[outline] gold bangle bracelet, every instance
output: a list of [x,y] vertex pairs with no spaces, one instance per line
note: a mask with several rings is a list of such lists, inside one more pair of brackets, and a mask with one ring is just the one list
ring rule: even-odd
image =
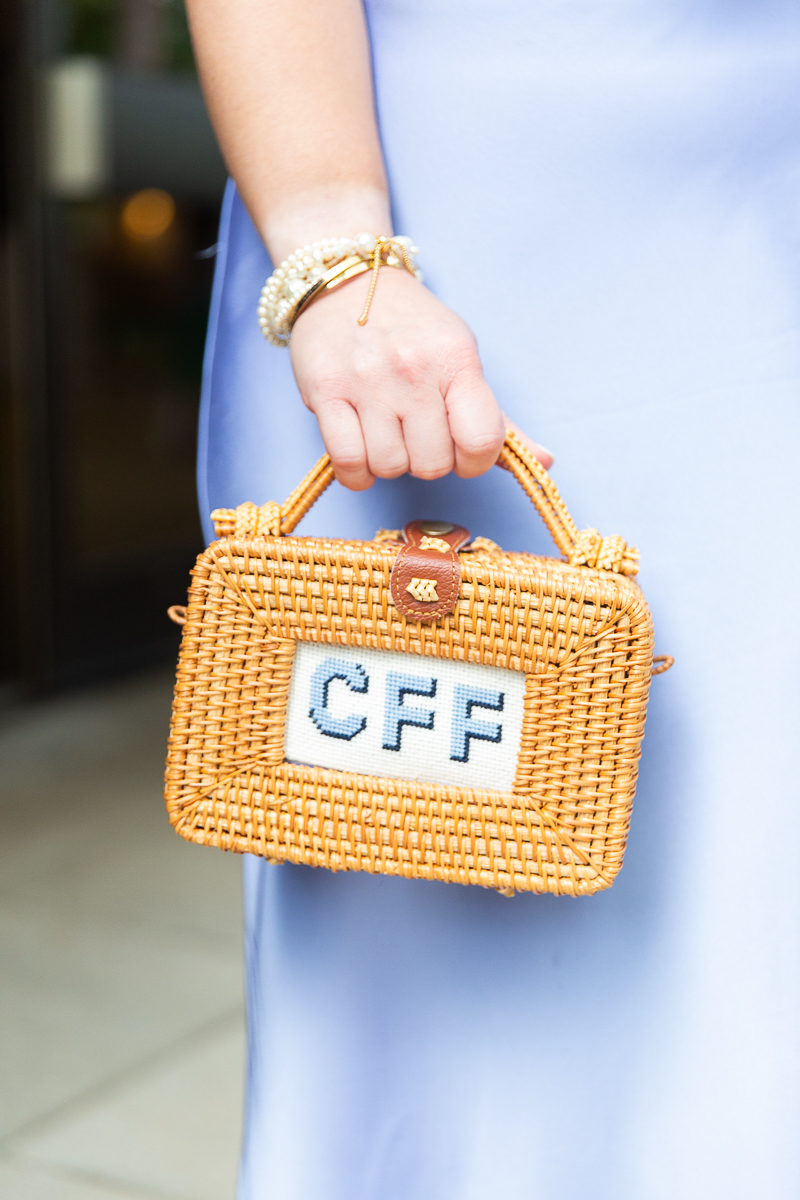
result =
[[258,319],[263,335],[272,345],[286,347],[289,343],[292,328],[299,315],[320,296],[371,270],[372,276],[363,310],[358,320],[359,325],[366,324],[381,266],[388,266],[405,269],[421,282],[422,276],[415,263],[417,249],[408,237],[362,234],[354,238],[331,238],[303,247],[292,254],[278,266],[262,288],[258,309]]
[[287,323],[290,333],[301,313],[323,294],[334,290],[339,286],[353,278],[372,270],[372,264],[357,256],[351,256],[332,268],[307,291],[299,300]]

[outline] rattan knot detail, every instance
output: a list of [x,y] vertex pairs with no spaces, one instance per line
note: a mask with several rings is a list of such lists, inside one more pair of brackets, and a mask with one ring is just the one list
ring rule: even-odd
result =
[[639,551],[633,547],[628,547],[622,536],[614,535],[603,537],[596,529],[588,528],[577,533],[574,549],[569,556],[570,566],[586,566],[615,572],[629,576],[637,575],[639,567]]
[[[237,538],[248,537],[281,536],[281,507],[276,501],[268,501],[260,507],[251,502],[243,502],[233,512],[233,522],[232,535]],[[213,521],[224,512],[230,524],[230,510],[215,510],[211,515]]]

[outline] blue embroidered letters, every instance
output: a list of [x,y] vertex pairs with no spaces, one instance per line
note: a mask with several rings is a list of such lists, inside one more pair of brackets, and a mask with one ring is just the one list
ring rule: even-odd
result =
[[467,762],[469,758],[470,738],[497,743],[501,742],[502,728],[500,724],[481,721],[474,719],[471,714],[474,706],[502,712],[504,705],[504,692],[458,684],[454,687],[454,694],[450,760],[461,762]]
[[284,760],[302,767],[317,767],[357,775],[436,783],[446,786],[481,788],[496,792],[511,792],[516,777],[525,702],[525,674],[519,671],[433,656],[299,641],[294,653],[284,736]]
[[403,725],[415,726],[432,731],[434,725],[434,712],[430,709],[403,705],[404,695],[414,695],[432,697],[436,695],[437,681],[433,678],[427,678],[390,672],[387,676],[385,706],[383,746],[385,750],[399,751],[401,747],[401,734]]
[[366,727],[367,717],[355,714],[342,718],[335,718],[328,709],[328,696],[330,685],[334,680],[342,680],[353,692],[364,693],[368,691],[369,679],[363,668],[358,664],[331,657],[324,660],[315,670],[311,679],[310,699],[311,703],[309,714],[319,731],[327,736],[350,741]]

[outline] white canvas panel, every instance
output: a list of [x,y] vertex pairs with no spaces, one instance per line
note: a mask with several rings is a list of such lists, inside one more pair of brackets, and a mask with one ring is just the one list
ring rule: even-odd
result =
[[520,746],[525,686],[525,674],[507,669],[416,655],[298,643],[294,659],[286,725],[285,754],[288,761],[346,771],[438,783],[510,791],[515,776]]

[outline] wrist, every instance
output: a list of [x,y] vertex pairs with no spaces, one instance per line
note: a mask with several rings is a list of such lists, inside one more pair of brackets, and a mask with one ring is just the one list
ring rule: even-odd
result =
[[288,346],[296,319],[305,307],[368,271],[371,275],[364,307],[358,319],[359,326],[366,323],[381,267],[404,269],[414,278],[421,281],[422,275],[414,260],[418,251],[408,236],[389,237],[377,236],[363,230],[355,239],[340,237],[318,240],[299,249],[277,267],[262,288],[257,312],[259,324],[266,339],[275,346]]
[[385,190],[375,187],[360,187],[332,185],[321,188],[314,188],[283,199],[273,206],[262,223],[261,233],[273,262],[276,266],[296,250],[317,241],[332,237],[353,237],[364,231],[386,235],[392,232],[389,198]]

